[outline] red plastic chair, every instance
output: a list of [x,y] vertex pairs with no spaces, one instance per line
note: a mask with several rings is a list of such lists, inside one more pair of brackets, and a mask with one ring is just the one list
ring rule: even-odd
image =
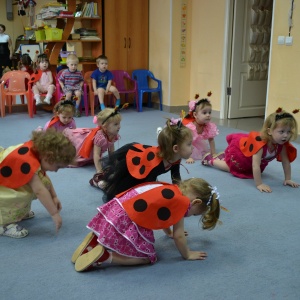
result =
[[[32,83],[30,84],[29,82],[28,87],[31,99],[33,109],[33,113],[36,114],[36,102],[34,98],[34,95],[32,89]],[[55,90],[54,92],[51,99],[51,105],[49,107],[51,111],[53,107],[59,100],[59,98],[57,98],[57,93]],[[55,76],[52,71],[53,83],[56,87],[56,76]],[[40,93],[41,98],[42,97],[46,97],[47,93]]]
[[134,94],[134,98],[136,105],[138,111],[138,93],[137,84],[136,80],[132,79],[128,73],[126,71],[122,70],[112,70],[113,78],[115,85],[118,90],[120,94],[125,94],[125,97],[126,101],[124,102],[128,102],[128,94]]
[[5,117],[5,107],[8,106],[9,108],[9,113],[11,113],[12,107],[14,105],[16,96],[21,96],[19,97],[25,96],[27,101],[28,111],[29,117],[33,118],[33,108],[32,101],[30,95],[30,90],[26,84],[30,79],[30,74],[26,72],[14,70],[15,71],[10,71],[4,74],[1,79],[1,90],[0,99],[1,117]]
[[[95,108],[95,98],[96,96],[98,100],[98,98],[97,94],[94,93],[92,85],[92,80],[91,76],[93,72],[94,71],[89,71],[84,73],[84,97],[86,97],[86,99],[89,99],[89,103],[91,111],[91,115],[94,116]],[[110,91],[109,93],[104,96],[109,96],[113,95]],[[115,85],[114,81],[113,83],[112,81],[112,85]]]
[[[158,93],[159,99],[159,106],[161,111],[162,109],[162,81],[156,78],[155,77],[151,71],[142,69],[137,69],[139,70],[134,70],[132,73],[132,78],[137,81],[138,95],[138,99],[139,104],[138,109],[139,112],[142,112],[143,97],[143,93],[147,93],[148,95],[148,107],[151,107],[151,93],[156,92]],[[152,88],[148,85],[151,80],[156,82],[157,86],[156,88]]]

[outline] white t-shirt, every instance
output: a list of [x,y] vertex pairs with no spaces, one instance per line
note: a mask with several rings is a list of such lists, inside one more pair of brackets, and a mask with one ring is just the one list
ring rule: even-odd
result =
[[0,34],[0,43],[8,43],[9,41],[9,37],[10,39],[9,35],[5,34]]

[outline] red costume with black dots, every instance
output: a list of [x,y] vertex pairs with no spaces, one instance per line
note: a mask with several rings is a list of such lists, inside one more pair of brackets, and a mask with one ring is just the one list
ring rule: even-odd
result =
[[163,158],[158,157],[159,147],[155,146],[144,145],[136,143],[131,143],[125,145],[117,150],[108,158],[103,160],[103,166],[106,166],[106,170],[103,180],[107,183],[104,190],[107,194],[108,201],[116,195],[132,187],[142,183],[156,181],[158,176],[167,172],[170,171],[173,185],[181,181],[180,170],[180,160],[172,164],[165,168]]
[[190,208],[190,199],[183,195],[177,186],[161,182],[151,182],[142,184],[132,188],[125,192],[118,195],[112,200],[98,208],[98,214],[86,226],[98,236],[98,243],[111,250],[125,256],[139,258],[149,258],[152,264],[157,260],[154,245],[155,240],[154,238],[153,229],[160,229],[167,228],[179,222],[182,218],[186,216]]
[[[281,153],[283,145],[277,145],[273,153],[268,153],[268,146],[266,142],[262,140],[259,132],[250,132],[249,134],[239,133],[230,134],[226,138],[228,146],[225,150],[225,162],[229,167],[230,173],[237,177],[242,178],[253,178],[252,160],[252,156],[256,153],[263,147],[263,152],[260,167],[262,173],[269,162],[276,158],[279,161],[281,161],[280,153]],[[297,155],[297,150],[288,141],[284,144],[287,148],[287,152],[290,162],[294,161]]]
[[32,189],[29,184],[35,173],[38,173],[40,169],[40,161],[36,154],[32,149],[32,140],[23,144],[9,147],[2,151],[0,149],[0,226],[20,221],[25,216],[29,213],[32,200],[37,199]]
[[33,144],[32,141],[28,141],[15,149],[1,161],[0,166],[0,185],[5,186],[11,188],[17,188],[22,186],[28,183],[32,178],[34,174],[40,166],[40,162],[36,153],[32,149]]

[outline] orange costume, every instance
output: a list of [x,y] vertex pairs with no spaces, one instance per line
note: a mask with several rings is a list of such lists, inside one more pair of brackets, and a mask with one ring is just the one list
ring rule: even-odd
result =
[[[261,162],[261,172],[263,172],[269,162],[276,158],[280,162],[281,158],[280,154],[282,150],[283,145],[277,145],[276,144],[275,150],[271,153],[268,152],[268,147],[266,141],[263,141],[261,137],[259,132],[250,132],[249,134],[239,133],[234,133],[227,136],[226,138],[228,146],[225,150],[225,160],[230,169],[230,173],[240,178],[253,178],[252,163],[252,156],[258,152],[263,147],[263,152]],[[288,142],[285,142],[284,146],[286,146],[287,152],[290,162],[294,161],[297,155],[297,149]]]
[[179,222],[182,218],[186,216],[190,208],[190,201],[188,197],[184,196],[177,186],[161,182],[149,182],[136,186],[118,195],[112,200],[98,208],[98,214],[88,223],[87,227],[97,235],[99,243],[105,247],[127,257],[149,258],[152,264],[157,260],[154,245],[155,240],[153,230],[167,228]]

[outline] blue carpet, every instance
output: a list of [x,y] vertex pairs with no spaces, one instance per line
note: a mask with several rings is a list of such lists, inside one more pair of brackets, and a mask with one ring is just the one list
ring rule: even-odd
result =
[[[300,209],[299,190],[283,186],[283,171],[280,163],[272,162],[263,174],[263,179],[274,191],[269,194],[262,194],[255,188],[253,180],[238,179],[227,173],[203,166],[198,162],[192,165],[183,164],[189,172],[181,168],[182,178],[202,177],[212,184],[217,186],[221,196],[222,204],[231,211],[227,213],[222,212],[221,219],[224,224],[211,231],[202,231],[198,219],[194,217],[185,219],[185,227],[189,234],[188,242],[191,249],[206,251],[209,257],[204,261],[186,261],[181,258],[172,240],[159,231],[155,232],[157,250],[159,261],[151,266],[127,267],[113,266],[86,273],[77,273],[70,260],[73,252],[88,232],[85,225],[96,213],[96,207],[102,203],[102,192],[89,186],[88,181],[94,173],[94,166],[61,170],[57,173],[49,173],[63,206],[62,215],[63,225],[58,235],[55,234],[52,219],[38,200],[34,201],[32,207],[36,215],[34,219],[23,221],[22,225],[29,230],[29,236],[19,240],[0,236],[0,255],[1,271],[0,275],[1,299],[9,300],[26,299],[156,299],[210,299],[251,299],[255,300],[276,299],[300,300],[300,249],[299,236],[300,222],[299,215]],[[131,109],[123,112],[122,128],[120,133],[122,137],[116,148],[133,141],[150,144],[156,144],[156,127],[165,125],[165,117],[175,116],[167,113],[145,108],[141,114]],[[31,131],[40,125],[44,125],[51,115],[45,112],[38,112],[32,120],[25,113],[8,114],[0,120],[0,145],[4,147],[20,143],[29,139]],[[225,135],[238,130],[219,126],[220,134],[216,139],[217,150],[222,151],[226,146]],[[93,127],[92,117],[84,117],[76,119],[77,127]],[[292,177],[296,182],[300,182],[299,165],[299,157],[292,165]],[[170,175],[166,173],[158,179],[170,182]]]

